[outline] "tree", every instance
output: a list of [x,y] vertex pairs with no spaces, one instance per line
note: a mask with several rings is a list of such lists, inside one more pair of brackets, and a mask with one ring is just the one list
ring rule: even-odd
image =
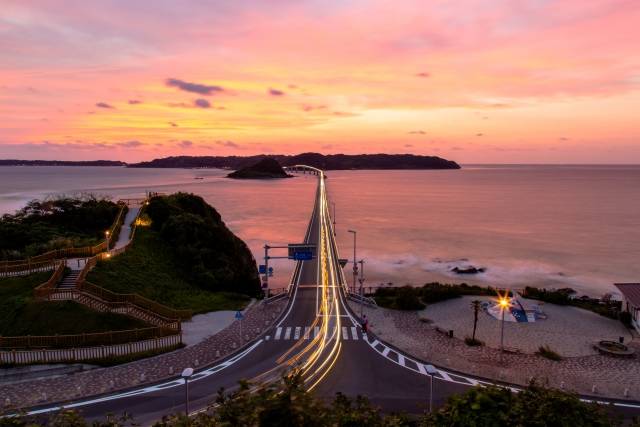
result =
[[473,300],[471,303],[472,308],[474,313],[474,320],[472,337],[472,341],[476,342],[476,334],[478,318],[479,313],[481,306],[481,301],[477,300]]

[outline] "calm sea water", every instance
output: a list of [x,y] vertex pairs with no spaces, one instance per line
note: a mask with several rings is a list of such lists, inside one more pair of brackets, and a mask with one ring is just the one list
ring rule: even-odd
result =
[[[475,282],[497,286],[520,287],[528,285],[555,287],[569,286],[586,293],[597,295],[613,290],[612,282],[640,280],[640,166],[467,166],[459,171],[329,171],[327,183],[331,199],[336,205],[338,243],[343,257],[352,257],[352,236],[347,229],[358,230],[358,258],[365,258],[366,283],[420,284],[434,280]],[[226,171],[212,170],[101,168],[81,167],[0,167],[0,213],[13,212],[29,200],[59,194],[90,192],[118,198],[142,196],[147,190],[164,192],[185,191],[201,195],[220,212],[228,226],[248,243],[257,259],[263,255],[262,245],[298,242],[303,236],[312,206],[316,180],[310,176],[274,181],[238,181],[224,178]],[[274,287],[287,283],[292,265],[288,261],[275,262]],[[459,277],[449,270],[468,265],[487,268],[486,273],[471,277]]]

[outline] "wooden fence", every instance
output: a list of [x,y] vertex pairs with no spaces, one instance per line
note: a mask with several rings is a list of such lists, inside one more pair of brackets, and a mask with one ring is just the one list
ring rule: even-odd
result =
[[182,343],[182,334],[175,334],[145,339],[139,341],[110,345],[102,345],[89,347],[61,349],[18,350],[4,351],[0,351],[0,363],[7,364],[22,365],[40,363],[69,363],[102,360],[115,357],[130,356],[155,351],[164,351],[176,348]]
[[66,265],[66,260],[61,260],[63,261],[58,261],[58,266],[50,278],[45,282],[37,286],[34,290],[34,297],[39,299],[46,298],[54,291],[57,284],[62,278],[64,274]]
[[86,281],[84,281],[78,286],[78,290],[95,296],[106,302],[115,303],[128,303],[157,314],[165,318],[170,319],[190,320],[192,316],[192,310],[178,310],[171,308],[152,300],[136,294],[123,294],[114,292]]

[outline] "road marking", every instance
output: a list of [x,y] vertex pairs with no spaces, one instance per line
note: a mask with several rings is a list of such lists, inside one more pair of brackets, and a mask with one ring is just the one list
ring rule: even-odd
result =
[[273,339],[278,340],[279,340],[282,332],[282,327],[278,327],[276,331],[275,338]]
[[310,327],[308,326],[306,326],[304,331],[304,335],[303,336],[305,340],[307,340],[309,339]]
[[353,339],[354,340],[358,340],[358,337],[357,328],[354,326],[351,327],[351,331]]
[[418,368],[421,374],[426,375],[427,373],[425,369],[424,365],[420,364],[422,363],[417,363]]
[[348,340],[349,338],[348,332],[348,328],[345,326],[342,327],[342,332],[343,338],[344,340]]
[[320,332],[320,327],[318,326],[317,325],[314,329],[314,338],[318,337]]
[[403,355],[399,353],[397,353],[398,357],[398,363],[402,365],[404,368],[405,364],[405,359]]
[[291,332],[291,327],[286,327],[284,338],[284,340],[288,340],[290,338]]
[[270,337],[268,334],[266,337],[265,335],[265,339],[267,342],[270,338]]
[[390,348],[387,347],[386,346],[382,352],[382,355],[386,358],[390,351]]
[[300,338],[301,327],[296,327],[295,330],[294,335],[294,339],[297,340]]

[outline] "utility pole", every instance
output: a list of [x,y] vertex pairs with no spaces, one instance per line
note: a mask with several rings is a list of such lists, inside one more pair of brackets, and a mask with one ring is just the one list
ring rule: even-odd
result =
[[361,320],[363,317],[364,297],[363,291],[364,277],[364,260],[359,260],[360,266],[360,277],[359,281],[360,285],[360,306],[361,304],[360,316]]
[[357,232],[354,230],[348,230],[348,232],[353,234],[353,292],[357,291],[356,290],[356,284],[358,272],[357,260],[356,255],[356,245],[357,241],[356,238]]

